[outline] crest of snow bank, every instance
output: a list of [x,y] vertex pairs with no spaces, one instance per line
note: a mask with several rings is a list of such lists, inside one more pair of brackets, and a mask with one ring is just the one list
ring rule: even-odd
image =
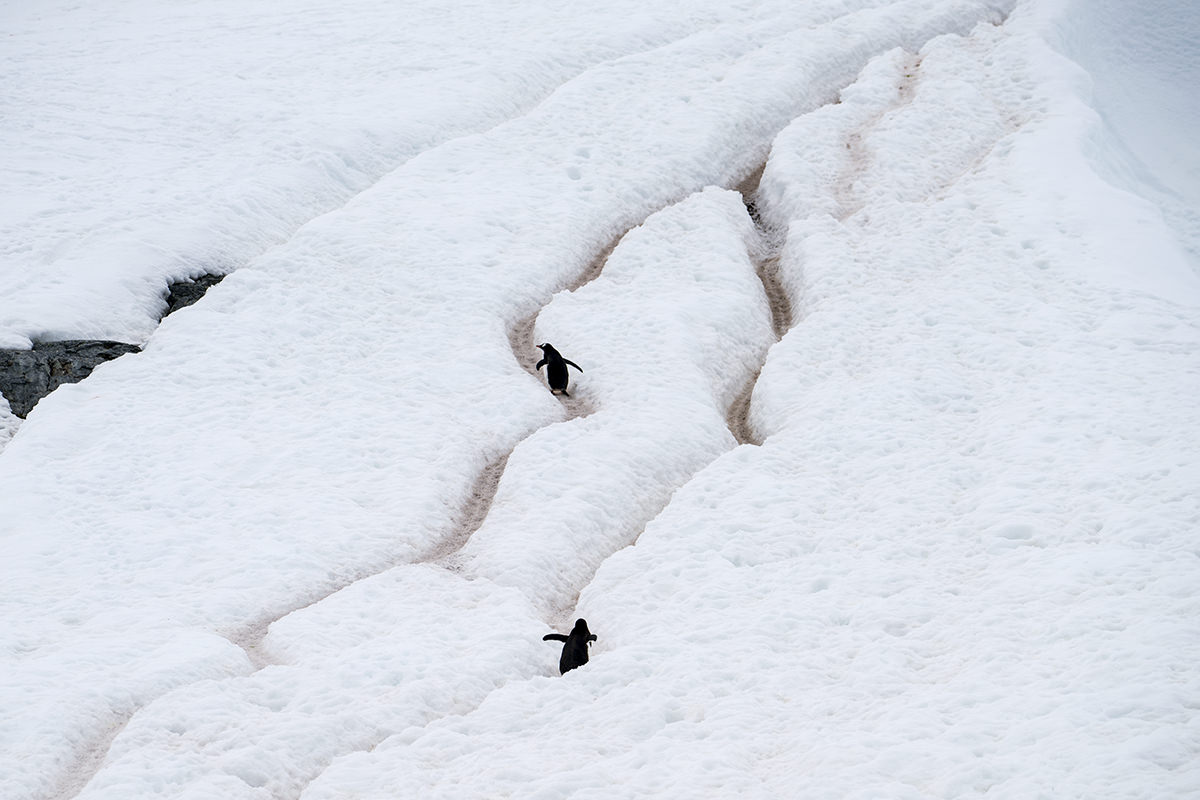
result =
[[[1051,44],[1083,69],[1074,73],[1076,91],[1082,101],[1096,112],[1089,122],[1088,162],[1107,182],[1146,199],[1156,207],[1188,255],[1192,271],[1200,275],[1200,153],[1195,146],[1193,132],[1200,129],[1200,98],[1193,88],[1200,84],[1200,61],[1197,57],[1196,34],[1200,21],[1196,5],[1185,0],[1154,0],[1134,6],[1115,0],[1063,0],[1056,5],[1035,6],[1029,10]],[[1153,254],[1144,252],[1142,260],[1153,264]],[[1153,210],[1140,210],[1141,215],[1153,220]]]

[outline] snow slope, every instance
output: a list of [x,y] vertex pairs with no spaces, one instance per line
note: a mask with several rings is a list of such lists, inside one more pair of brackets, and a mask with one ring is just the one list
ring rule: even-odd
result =
[[[73,170],[64,151],[46,163],[79,187],[66,241],[93,237],[102,271],[82,278],[66,257],[42,270],[60,235],[5,214],[5,246],[35,257],[6,261],[2,321],[14,342],[64,331],[145,338],[157,318],[155,286],[223,250],[239,270],[150,335],[147,347],[42,400],[0,456],[2,575],[0,794],[6,797],[782,797],[1190,797],[1200,790],[1197,486],[1200,295],[1185,220],[1143,182],[1119,182],[1103,165],[1131,137],[1095,113],[1081,54],[1107,17],[1049,1],[1003,6],[952,0],[558,10],[518,3],[448,16],[432,3],[400,25],[371,4],[264,18],[215,2],[161,18],[137,3],[124,8],[158,42],[186,34],[215,58],[243,59],[238,43],[279,48],[258,67],[294,98],[316,87],[331,99],[259,121],[240,139],[223,128],[262,97],[236,94],[212,125],[201,160],[246,177],[245,201],[213,192],[203,169],[156,212],[137,142],[97,128],[94,144],[126,155]],[[442,69],[438,104],[399,115],[348,95],[345,68],[390,82],[410,63]],[[30,53],[95,21],[88,10],[9,13]],[[586,668],[556,676],[557,647],[540,639],[579,614],[600,637]],[[536,342],[550,340],[581,367],[563,404],[532,373]],[[304,146],[375,166],[325,181],[281,154],[293,134]],[[101,34],[71,56],[135,98],[114,44]],[[102,193],[121,186],[122,217],[164,258],[128,259]],[[187,118],[167,79],[129,118]],[[295,56],[332,26],[360,62]],[[733,187],[766,160],[751,219]],[[193,82],[216,109],[228,95],[216,66]],[[66,82],[61,107],[90,121],[87,92]],[[1127,58],[1154,73],[1150,36],[1127,41]],[[163,158],[178,167],[191,159],[163,123]],[[790,328],[776,342],[768,300],[790,306]],[[495,105],[444,100],[469,84]],[[1152,136],[1184,143],[1187,133],[1164,124]],[[26,149],[37,144],[13,125],[2,134]],[[237,225],[176,225],[208,215]],[[747,422],[733,421],[751,384]],[[166,65],[148,50],[132,63]]]
[[292,235],[304,222],[338,207],[417,154],[460,136],[481,132],[530,110],[557,87],[590,68],[625,55],[650,52],[747,14],[737,3],[685,10],[688,4],[615,4],[589,9],[542,2],[404,2],[306,0],[252,10],[232,0],[207,0],[182,7],[138,0],[121,0],[91,9],[59,1],[5,8],[4,97],[14,123],[0,130],[4,160],[1,295],[8,299],[0,316],[0,346],[28,346],[28,340],[106,338],[141,343],[150,335],[164,309],[163,294],[167,281],[234,270]]

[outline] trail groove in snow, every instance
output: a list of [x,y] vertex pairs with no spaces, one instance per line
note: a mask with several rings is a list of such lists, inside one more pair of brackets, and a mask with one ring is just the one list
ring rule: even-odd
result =
[[243,650],[257,670],[273,663],[260,647],[273,623],[291,614],[314,605],[354,584],[406,564],[434,563],[453,571],[459,570],[452,556],[462,548],[486,517],[511,452],[509,451],[484,467],[476,478],[463,507],[454,515],[447,534],[426,551],[414,557],[399,559],[357,574],[316,595],[311,595],[295,606],[253,622],[227,635],[228,640]]
[[499,482],[511,453],[510,452],[488,464],[477,477],[467,502],[452,524],[450,535],[434,546],[431,550],[415,559],[415,563],[432,562],[457,572],[458,567],[453,558],[453,554],[462,549],[471,536],[482,524],[488,513],[496,493]]
[[[255,622],[226,637],[230,642],[244,651],[247,657],[256,670],[261,669],[273,663],[262,650],[261,645],[273,621],[287,615],[283,614],[271,619],[266,619]],[[310,602],[296,609],[290,609],[287,614],[311,604]]]
[[[782,238],[780,232],[769,230],[764,224],[756,206],[755,197],[765,166],[765,162],[735,188],[743,197],[747,211],[759,234],[759,245],[752,254],[756,273],[760,280],[771,311],[772,329],[777,343],[792,325],[792,312],[790,300],[780,280],[779,271],[779,254]],[[751,429],[749,423],[749,411],[754,389],[761,371],[761,363],[728,409],[727,422],[729,429],[739,444],[761,445],[761,439]]]
[[[879,148],[887,146],[913,116],[911,106],[922,101],[923,55],[906,50],[895,54],[896,69],[894,95],[890,102],[880,107],[845,134],[844,145],[846,157],[832,186],[833,208],[827,210],[840,222],[846,222],[860,213],[872,202],[879,185],[898,166],[880,161]],[[952,168],[931,173],[925,185],[913,180],[899,182],[898,190],[913,199],[922,198],[927,201],[941,200],[965,176],[976,170],[1005,138],[1020,129],[1026,122],[1027,114],[980,107],[980,113],[997,116],[997,129],[983,138],[976,138],[964,124],[958,137],[949,137],[942,151],[925,154],[929,160],[939,164],[950,159],[963,159]],[[978,89],[968,89],[942,102],[958,102],[965,110],[979,100]],[[934,84],[939,86],[940,75],[934,77]],[[870,220],[862,220],[861,224],[868,225]],[[915,175],[923,172],[914,168]]]
[[847,159],[838,178],[833,183],[833,197],[837,205],[836,219],[843,222],[863,209],[866,204],[859,182],[868,172],[874,160],[874,152],[863,143],[887,115],[911,103],[916,93],[921,59],[917,54],[905,51],[900,69],[902,75],[896,87],[896,95],[891,103],[881,108],[858,128],[848,133],[844,144],[847,154]]
[[134,713],[130,713],[124,716],[117,722],[100,738],[79,752],[73,764],[65,772],[58,789],[47,796],[46,800],[69,800],[77,796],[101,767],[114,740],[128,724]]
[[[519,320],[510,330],[508,336],[516,360],[524,369],[544,384],[546,376],[535,367],[541,356],[541,351],[536,347],[541,342],[534,342],[534,330],[539,311]],[[555,395],[567,411],[566,420],[591,415],[595,410],[584,397],[577,393],[567,396]],[[578,285],[570,287],[569,292],[588,281],[583,279]]]

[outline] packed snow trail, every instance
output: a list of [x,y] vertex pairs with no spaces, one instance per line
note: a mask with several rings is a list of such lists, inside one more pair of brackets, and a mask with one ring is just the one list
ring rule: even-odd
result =
[[[0,484],[5,488],[4,633],[4,719],[0,721],[0,787],[7,798],[45,797],[74,785],[116,727],[155,698],[201,680],[252,673],[256,665],[223,634],[289,612],[356,579],[420,557],[451,525],[480,472],[534,431],[562,418],[562,406],[513,360],[507,331],[576,279],[617,233],[708,184],[734,184],[762,162],[770,138],[791,119],[830,100],[872,55],[894,45],[914,48],[933,35],[997,17],[988,2],[837,3],[797,10],[790,2],[762,8],[743,21],[722,23],[718,14],[695,36],[584,71],[518,120],[423,151],[336,211],[312,221],[212,289],[202,302],[164,321],[141,354],[102,365],[85,383],[64,387],[41,402],[0,457]],[[101,768],[97,784],[127,796],[132,782],[148,793],[173,786]],[[530,616],[513,616],[507,634],[543,657]],[[133,720],[113,746],[137,736]],[[255,777],[238,777],[249,792]]]

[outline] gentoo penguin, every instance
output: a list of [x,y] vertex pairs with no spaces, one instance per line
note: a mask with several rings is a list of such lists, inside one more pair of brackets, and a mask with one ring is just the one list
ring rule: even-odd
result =
[[598,640],[597,636],[590,633],[586,621],[581,618],[576,620],[574,627],[569,635],[565,636],[557,633],[548,634],[543,637],[544,641],[560,641],[565,642],[559,662],[560,673],[564,674],[568,671],[587,663],[589,659],[588,654],[588,643]]
[[565,359],[553,346],[548,343],[537,345],[543,352],[543,358],[537,363],[536,368],[547,367],[547,378],[553,394],[560,392],[565,396],[570,397],[567,391],[568,379],[568,365],[582,372],[582,368],[569,360]]

